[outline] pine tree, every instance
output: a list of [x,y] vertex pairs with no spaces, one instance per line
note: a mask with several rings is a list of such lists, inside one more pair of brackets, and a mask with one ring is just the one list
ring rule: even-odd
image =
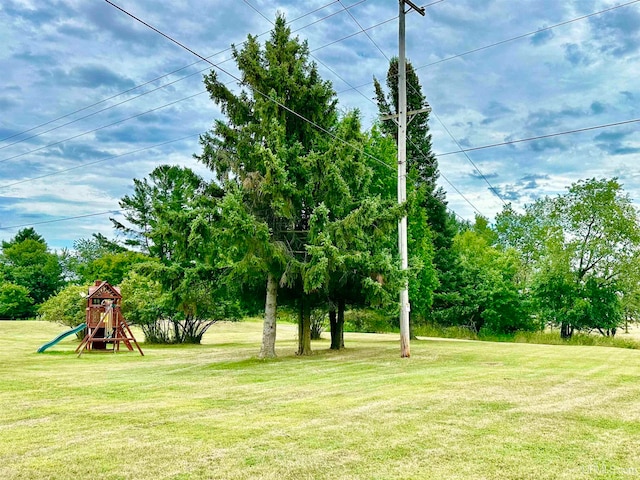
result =
[[206,87],[212,99],[227,117],[226,121],[218,120],[211,131],[201,137],[203,152],[197,157],[213,171],[226,190],[223,208],[230,231],[230,244],[235,245],[235,257],[230,259],[238,276],[248,280],[257,274],[266,276],[265,318],[261,357],[275,357],[275,318],[279,286],[300,287],[300,265],[307,255],[304,246],[314,203],[308,172],[314,152],[323,152],[330,146],[330,139],[302,117],[327,130],[333,130],[337,122],[335,93],[330,83],[321,79],[315,65],[308,61],[309,51],[306,43],[293,38],[284,18],[279,16],[270,37],[263,49],[255,36],[250,36],[242,49],[233,48],[233,55],[242,76],[242,90],[237,95],[228,89],[214,71],[205,78]]
[[[428,317],[433,302],[437,297],[433,291],[445,291],[449,288],[448,277],[452,261],[451,250],[455,229],[447,210],[444,190],[436,185],[439,176],[437,160],[432,151],[431,135],[428,127],[429,111],[415,114],[407,128],[407,186],[410,197],[408,221],[408,230],[409,254],[413,259],[411,267],[415,276],[410,285],[410,297],[412,301],[412,312],[423,318]],[[374,85],[380,114],[398,114],[398,58],[392,58],[386,78],[387,94],[378,80],[374,78]],[[416,111],[429,107],[423,92],[419,80],[411,63],[407,62],[406,72],[407,78],[407,111]],[[382,123],[380,128],[386,136],[397,140],[397,128],[395,122],[387,121]]]

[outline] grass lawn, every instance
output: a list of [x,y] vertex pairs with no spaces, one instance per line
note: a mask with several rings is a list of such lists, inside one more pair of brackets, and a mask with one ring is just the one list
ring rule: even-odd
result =
[[640,478],[640,351],[628,349],[440,340],[413,341],[411,359],[400,359],[397,335],[346,334],[347,351],[330,352],[328,339],[313,343],[315,355],[306,359],[294,356],[296,326],[281,323],[278,333],[278,360],[257,361],[262,325],[256,321],[212,326],[202,346],[143,346],[145,357],[133,353],[73,355],[76,343],[70,337],[41,355],[36,349],[66,328],[43,322],[0,322],[0,479],[420,479],[556,479]]

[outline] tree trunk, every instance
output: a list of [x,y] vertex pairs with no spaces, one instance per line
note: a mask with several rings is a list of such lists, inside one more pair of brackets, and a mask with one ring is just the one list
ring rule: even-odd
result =
[[330,331],[331,339],[331,344],[330,349],[335,350],[340,350],[340,338],[337,325],[337,314],[336,310],[332,308],[329,312]]
[[303,356],[311,355],[311,304],[303,293],[300,306],[298,328],[298,349],[297,354]]
[[561,338],[565,339],[569,339],[571,338],[573,333],[573,329],[571,325],[570,324],[566,322],[562,322],[560,331],[561,335]]
[[344,329],[345,307],[346,307],[344,299],[340,299],[338,303],[337,328],[338,332],[338,336],[340,343],[340,349],[345,348],[344,341]]
[[262,345],[259,358],[275,358],[276,324],[277,302],[277,293],[278,285],[274,276],[269,272],[267,279],[265,313],[263,325],[263,330]]

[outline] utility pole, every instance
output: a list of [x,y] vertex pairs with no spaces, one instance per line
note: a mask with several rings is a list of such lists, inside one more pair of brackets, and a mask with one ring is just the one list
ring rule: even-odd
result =
[[[398,204],[406,203],[406,174],[407,170],[406,155],[407,111],[406,86],[405,24],[405,3],[424,17],[425,13],[424,8],[419,7],[409,0],[399,0],[399,48],[398,71],[398,187]],[[410,308],[407,282],[400,293],[400,339],[401,357],[406,358],[410,357],[410,335],[409,316]],[[404,272],[408,269],[407,224],[407,218],[405,214],[399,222],[399,251],[401,258],[401,267]]]

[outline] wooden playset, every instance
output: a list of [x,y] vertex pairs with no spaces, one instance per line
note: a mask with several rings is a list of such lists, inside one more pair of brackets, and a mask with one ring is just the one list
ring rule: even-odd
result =
[[128,324],[122,314],[120,308],[122,297],[119,287],[115,287],[104,281],[96,281],[94,285],[89,288],[86,311],[86,335],[76,350],[79,356],[86,350],[111,350],[115,352],[119,351],[121,342],[132,352],[134,343],[140,355],[144,355]]

